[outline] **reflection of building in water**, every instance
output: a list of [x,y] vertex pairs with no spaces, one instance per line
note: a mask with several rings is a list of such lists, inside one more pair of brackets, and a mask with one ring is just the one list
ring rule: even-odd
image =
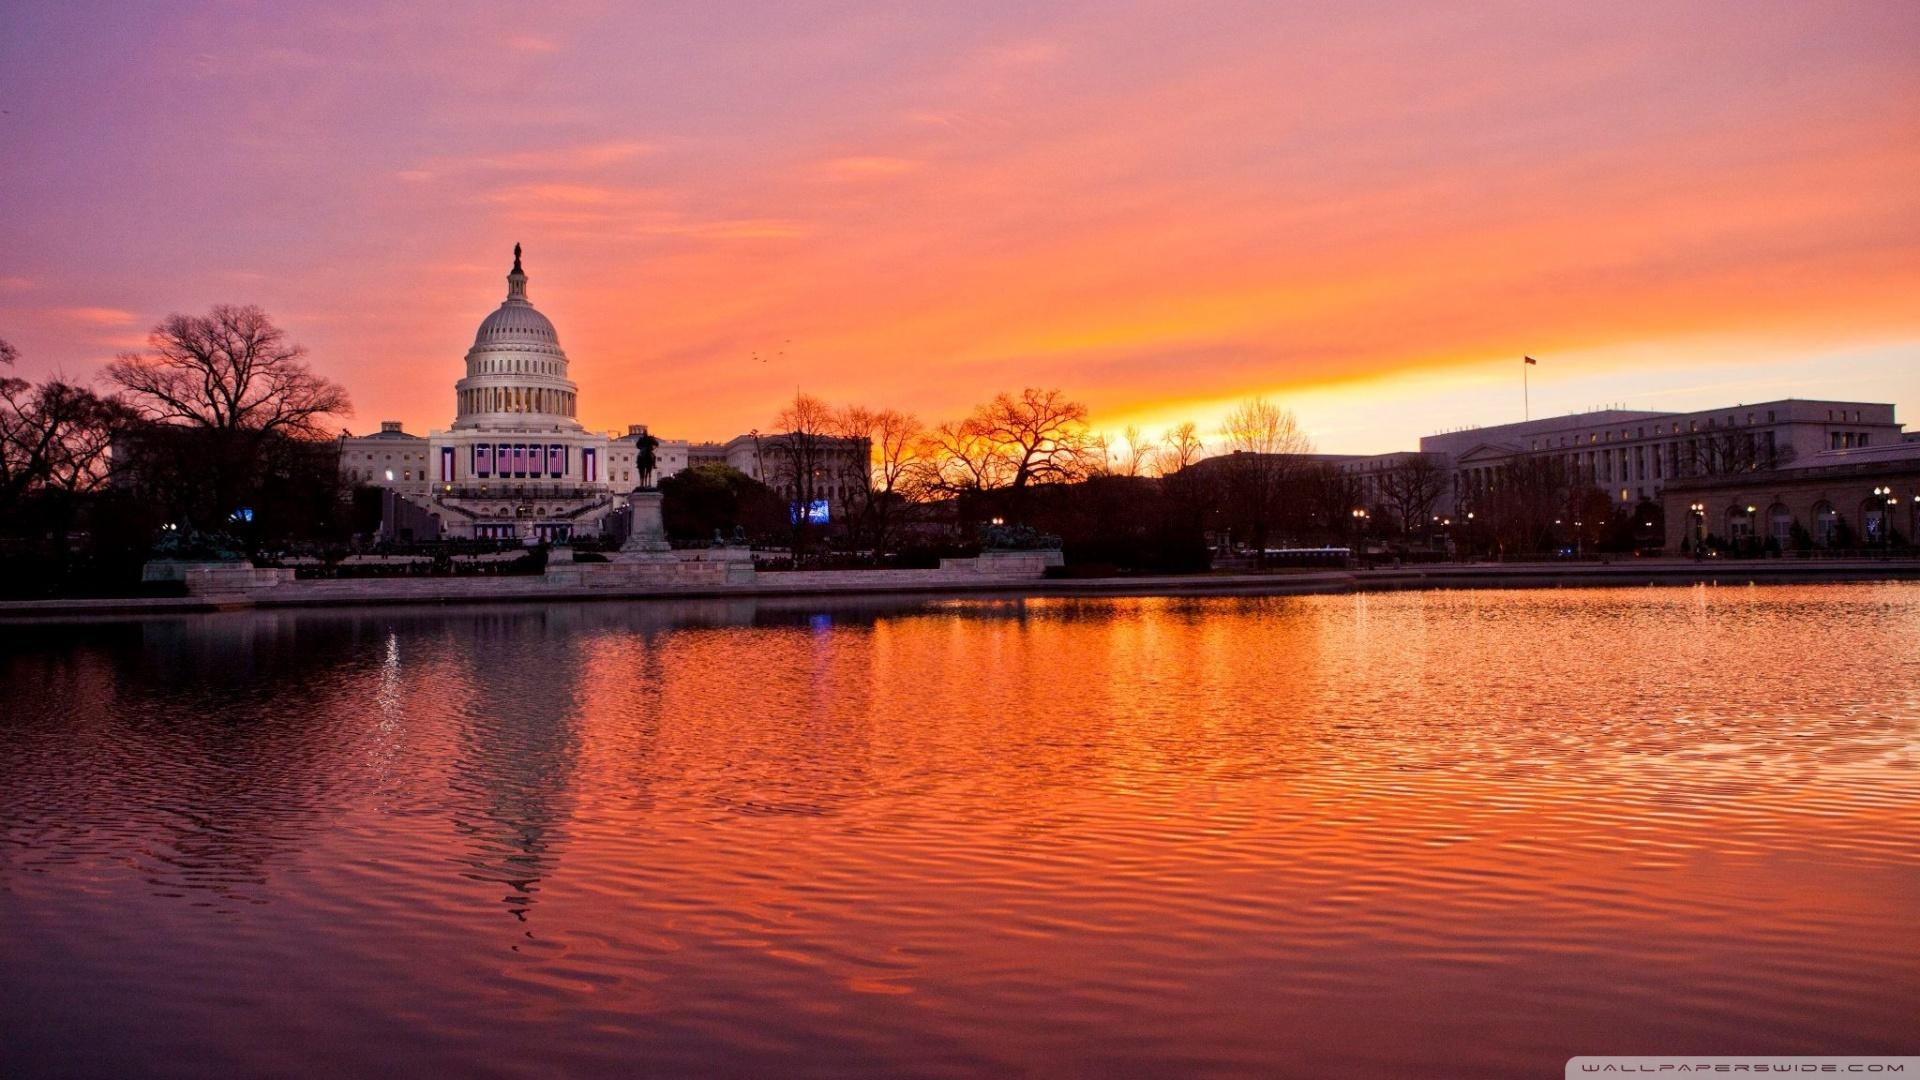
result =
[[461,620],[472,661],[473,710],[460,728],[451,776],[453,825],[469,841],[466,876],[506,888],[502,900],[516,916],[524,919],[544,878],[552,874],[575,798],[572,786],[580,751],[577,696],[581,669],[578,628],[572,625],[576,612],[562,606],[547,610],[486,613]]

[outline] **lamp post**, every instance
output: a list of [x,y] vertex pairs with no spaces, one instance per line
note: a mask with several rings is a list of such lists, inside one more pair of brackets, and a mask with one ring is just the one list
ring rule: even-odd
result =
[[1704,516],[1706,508],[1704,504],[1699,502],[1693,502],[1689,507],[1692,518],[1694,536],[1693,540],[1696,550],[1704,542],[1705,534]]
[[1879,514],[1881,541],[1886,551],[1891,552],[1891,526],[1892,508],[1895,504],[1894,490],[1889,484],[1873,487],[1873,495],[1880,501]]

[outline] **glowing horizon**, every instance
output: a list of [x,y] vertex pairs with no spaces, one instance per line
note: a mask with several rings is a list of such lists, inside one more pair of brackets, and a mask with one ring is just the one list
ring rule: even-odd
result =
[[525,243],[531,300],[557,324],[591,429],[644,423],[665,438],[722,439],[764,425],[793,390],[945,420],[1002,390],[1056,385],[1088,403],[1101,430],[1194,421],[1208,433],[1231,402],[1259,393],[1292,407],[1323,450],[1403,450],[1434,430],[1519,419],[1519,355],[1533,354],[1533,416],[1613,402],[1679,410],[1792,395],[1920,402],[1920,67],[1920,9],[1898,3],[1618,9],[1526,4],[1448,15],[1412,3],[1347,10],[1058,4],[929,13],[844,9],[831,19],[779,8],[544,11],[534,27],[507,5],[428,13],[351,3],[311,13],[192,4],[163,13],[109,8],[24,11],[0,51],[9,213],[0,225],[0,333],[23,351],[23,375],[86,378],[168,312],[258,302],[354,396],[356,433],[393,418],[420,433],[452,422],[453,384],[477,323],[500,301],[513,243]]

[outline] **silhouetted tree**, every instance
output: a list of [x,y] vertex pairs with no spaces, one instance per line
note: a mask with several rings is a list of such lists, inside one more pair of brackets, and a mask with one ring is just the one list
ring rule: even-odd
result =
[[915,487],[918,464],[916,456],[924,441],[920,423],[914,416],[893,410],[875,410],[851,405],[837,413],[837,434],[843,439],[865,444],[869,449],[869,461],[860,461],[856,455],[842,454],[836,458],[847,465],[843,485],[849,493],[850,527],[858,542],[871,550],[876,558],[883,557],[894,544]]
[[[91,538],[102,534],[103,491],[107,482],[113,438],[133,420],[129,412],[117,402],[56,378],[37,385],[10,375],[0,376],[0,534],[15,538],[0,569],[0,591],[12,595],[45,595],[65,590],[76,574],[73,540],[77,527]],[[19,354],[9,343],[0,340],[0,369],[12,366]]]
[[1118,440],[1104,434],[1091,439],[1088,472],[1089,476],[1138,477],[1148,475],[1154,468],[1154,446],[1136,425],[1128,425]]
[[684,541],[707,541],[717,532],[730,539],[736,526],[742,527],[755,539],[782,534],[789,525],[784,499],[775,491],[739,470],[723,464],[713,463],[695,466],[659,480],[663,523],[670,537]]
[[1771,433],[1728,427],[1712,427],[1689,437],[1682,446],[1679,475],[1685,477],[1713,477],[1772,470],[1785,467],[1793,461],[1793,447],[1775,445]]
[[1298,497],[1300,482],[1308,467],[1313,445],[1290,412],[1259,396],[1243,402],[1227,414],[1221,433],[1229,453],[1223,459],[1226,501],[1238,521],[1243,523],[1263,565],[1269,535],[1290,496]]
[[1003,392],[977,410],[972,421],[1012,467],[1008,485],[1017,491],[1037,482],[1066,482],[1083,478],[1087,473],[1089,438],[1086,428],[1087,410],[1084,404],[1068,399],[1061,390],[1026,388],[1017,395]]
[[1198,435],[1197,427],[1191,420],[1169,429],[1163,436],[1162,444],[1154,454],[1155,471],[1162,477],[1170,477],[1189,467],[1204,456],[1205,445]]
[[837,477],[834,462],[836,417],[833,409],[824,400],[798,392],[775,418],[776,433],[759,440],[758,451],[768,483],[790,499],[791,549],[796,565],[806,560],[817,528],[809,521],[809,509],[825,497]]
[[1411,535],[1415,530],[1426,531],[1433,505],[1446,489],[1449,479],[1447,472],[1436,459],[1425,453],[1404,455],[1380,474],[1379,483],[1381,493],[1397,518],[1402,535]]
[[[271,485],[291,485],[311,491],[337,484],[337,449],[329,436],[327,418],[351,411],[346,390],[312,371],[299,347],[256,306],[219,305],[206,316],[170,315],[151,331],[147,352],[124,354],[106,369],[107,380],[121,390],[120,399],[147,423],[126,433],[115,453],[125,457],[116,473],[165,508],[169,516],[187,515],[202,528],[219,529],[251,519],[256,540],[324,525],[307,513],[290,514],[269,528],[258,517]],[[322,475],[332,454],[334,479]]]
[[[107,482],[110,446],[115,435],[133,421],[130,412],[119,403],[55,378],[35,386],[17,377],[0,378],[0,521],[18,526],[31,522],[63,545],[80,499],[99,491]],[[0,364],[11,365],[18,355],[11,345],[0,340]]]
[[[66,500],[95,491],[106,482],[109,445],[114,434],[132,421],[129,412],[116,402],[57,379],[36,386],[16,377],[0,377],[0,517],[11,517],[23,501],[31,497],[58,497]],[[0,364],[12,365],[18,354],[10,344],[0,340]]]
[[306,349],[292,343],[258,306],[218,305],[207,316],[170,315],[151,331],[146,353],[125,353],[107,368],[106,377],[123,391],[126,404],[153,422],[224,431],[263,433],[318,439],[328,437],[327,417],[351,413],[348,396],[342,387],[314,373],[305,361]]
[[1011,480],[1012,471],[1009,463],[987,430],[972,418],[945,422],[926,432],[920,457],[924,460],[925,486],[928,490],[948,495],[983,492],[1007,486]]

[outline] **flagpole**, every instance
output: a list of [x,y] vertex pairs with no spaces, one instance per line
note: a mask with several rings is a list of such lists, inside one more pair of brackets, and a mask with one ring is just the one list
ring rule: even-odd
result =
[[1528,369],[1530,365],[1523,356],[1523,422],[1530,421],[1530,391],[1528,381]]

